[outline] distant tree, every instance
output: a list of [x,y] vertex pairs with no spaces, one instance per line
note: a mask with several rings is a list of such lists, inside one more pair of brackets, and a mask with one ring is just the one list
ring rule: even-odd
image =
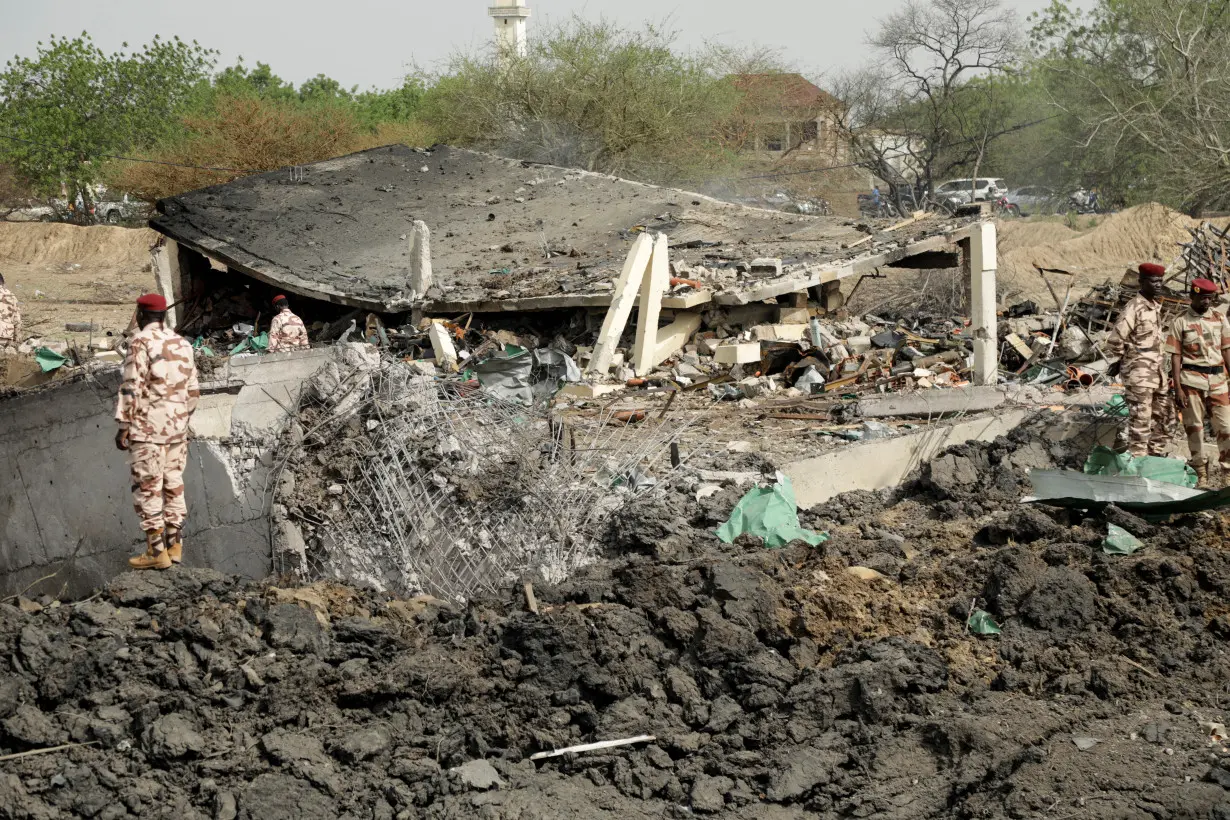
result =
[[1021,125],[1010,118],[1005,82],[1020,63],[1021,35],[1014,12],[1000,0],[908,0],[902,8],[886,17],[869,41],[875,63],[838,83],[834,93],[845,102],[846,127],[857,159],[886,181],[894,181],[902,165],[914,170],[928,187],[956,167],[979,169],[995,141]]
[[530,41],[526,57],[500,61],[495,55],[459,56],[424,98],[424,115],[447,141],[495,150],[520,158],[660,181],[683,178],[708,178],[724,154],[715,136],[719,125],[731,110],[738,96],[702,56],[688,56],[673,50],[673,36],[652,27],[631,32],[609,21],[590,22],[575,18],[561,26],[541,31]]
[[1041,75],[1074,136],[1068,147],[1079,160],[1085,184],[1099,184],[1110,197],[1133,201],[1155,199],[1193,211],[1230,209],[1230,0],[1099,0],[1090,12],[1082,13],[1059,1],[1034,20],[1033,39]]
[[418,74],[413,74],[406,77],[400,87],[386,90],[371,89],[354,95],[354,102],[359,119],[370,127],[376,127],[382,123],[405,123],[415,119],[420,112],[428,89],[427,79]]
[[213,78],[213,86],[220,93],[227,96],[254,96],[260,99],[278,102],[291,102],[298,99],[298,93],[293,84],[274,74],[269,65],[258,61],[254,69],[247,69],[241,56],[235,65],[225,68]]
[[349,103],[353,101],[357,90],[357,85],[348,90],[337,81],[322,74],[317,75],[301,84],[298,93],[300,101],[311,104]]
[[156,38],[138,51],[104,54],[85,33],[75,39],[51,37],[46,44],[39,42],[34,58],[15,57],[7,63],[0,81],[0,158],[14,169],[19,178],[43,193],[58,193],[63,183],[70,188],[70,196],[80,195],[88,204],[92,184],[99,181],[105,156],[149,147],[178,129],[179,117],[203,95],[215,53],[194,43]]
[[114,161],[107,168],[108,178],[118,187],[151,201],[251,174],[310,163],[382,145],[402,142],[413,146],[430,145],[434,141],[430,132],[419,123],[382,123],[373,128],[363,123],[353,107],[344,105],[307,106],[297,101],[275,101],[246,94],[237,96],[220,95],[207,110],[183,119],[178,136],[141,156],[156,163]]

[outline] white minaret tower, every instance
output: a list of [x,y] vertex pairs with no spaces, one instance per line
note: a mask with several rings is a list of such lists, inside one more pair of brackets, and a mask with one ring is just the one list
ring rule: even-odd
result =
[[525,0],[494,0],[494,6],[489,9],[489,15],[493,18],[496,31],[496,44],[501,55],[525,56],[527,43],[527,20],[532,12],[525,6]]

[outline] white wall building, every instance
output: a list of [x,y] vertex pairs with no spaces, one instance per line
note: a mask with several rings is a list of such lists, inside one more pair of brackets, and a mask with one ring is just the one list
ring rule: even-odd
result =
[[527,45],[527,20],[531,14],[531,10],[525,6],[525,0],[494,0],[494,6],[489,9],[489,14],[494,20],[497,47],[501,55],[525,56]]

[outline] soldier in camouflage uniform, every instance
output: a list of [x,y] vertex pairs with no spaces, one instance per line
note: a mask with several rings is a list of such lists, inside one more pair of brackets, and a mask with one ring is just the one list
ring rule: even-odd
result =
[[6,288],[4,278],[0,274],[0,354],[16,354],[21,340],[20,336],[22,325],[22,320],[17,300],[10,290]]
[[310,347],[307,331],[301,319],[290,310],[287,296],[279,295],[274,298],[273,303],[275,314],[271,322],[269,337],[268,352],[274,352],[306,349]]
[[1129,407],[1128,449],[1132,456],[1165,456],[1169,449],[1173,406],[1171,402],[1169,357],[1163,356],[1164,336],[1160,295],[1165,268],[1157,264],[1147,263],[1139,266],[1139,293],[1127,303],[1120,315],[1107,342],[1107,347],[1111,354],[1120,357],[1120,374],[1125,387],[1125,399]]
[[167,300],[157,295],[144,295],[138,300],[137,333],[132,337],[124,365],[116,413],[119,430],[115,438],[118,449],[130,452],[134,505],[146,538],[147,552],[129,559],[130,565],[138,569],[166,569],[182,560],[182,531],[187,514],[182,473],[187,459],[189,421],[200,395],[193,350],[188,342],[164,326]]
[[1175,403],[1183,412],[1183,421],[1191,452],[1191,465],[1197,473],[1200,486],[1208,485],[1208,461],[1204,441],[1206,410],[1218,443],[1219,461],[1224,477],[1230,472],[1230,383],[1227,379],[1227,370],[1230,366],[1230,325],[1224,312],[1211,308],[1220,290],[1215,283],[1206,279],[1196,279],[1191,284],[1191,308],[1171,322],[1166,348],[1172,359]]

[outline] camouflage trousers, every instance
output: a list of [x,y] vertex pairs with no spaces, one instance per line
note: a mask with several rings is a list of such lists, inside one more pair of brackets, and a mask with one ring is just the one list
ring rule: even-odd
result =
[[147,533],[162,530],[166,526],[182,529],[187,516],[183,474],[187,462],[188,442],[162,444],[143,442],[130,442],[130,462],[134,508],[140,520],[142,530]]
[[1168,454],[1171,442],[1171,425],[1174,420],[1174,405],[1169,388],[1144,388],[1128,386],[1124,396],[1129,408],[1128,441],[1129,453],[1133,456],[1164,456]]
[[1183,412],[1183,422],[1191,453],[1190,463],[1193,467],[1207,464],[1208,460],[1205,445],[1205,419],[1210,417],[1219,452],[1219,462],[1224,470],[1230,468],[1230,391],[1211,395],[1202,390],[1185,386],[1184,391],[1187,402],[1187,406]]

